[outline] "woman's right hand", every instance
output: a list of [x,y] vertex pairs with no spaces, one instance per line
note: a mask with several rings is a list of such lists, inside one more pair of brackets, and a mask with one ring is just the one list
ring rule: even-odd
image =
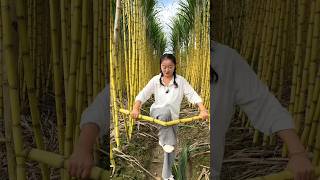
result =
[[84,178],[89,178],[91,170],[91,169],[94,165],[93,150],[94,144],[99,134],[99,128],[96,124],[92,123],[86,123],[88,124],[84,124],[80,133],[79,141],[76,143],[73,154],[71,156],[68,161],[67,168],[70,175],[71,176],[86,179]]
[[92,152],[87,150],[85,147],[81,147],[78,145],[73,153],[70,158],[68,162],[68,170],[69,174],[73,177],[82,178],[89,178],[90,172],[94,164],[93,155],[92,157]]
[[131,112],[132,113],[130,113],[132,118],[137,119],[140,113],[139,110],[134,108]]

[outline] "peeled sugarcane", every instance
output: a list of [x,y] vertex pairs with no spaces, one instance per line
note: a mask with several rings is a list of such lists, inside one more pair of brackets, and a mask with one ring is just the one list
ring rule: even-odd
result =
[[[154,118],[148,116],[140,115],[138,117],[139,120],[148,121],[146,122],[151,122],[164,126],[171,126],[183,123],[186,123],[198,120],[201,120],[201,117],[199,116],[195,116],[191,118],[177,119],[167,122]],[[125,109],[119,109],[119,113],[120,112],[124,114],[130,115],[130,111]]]
[[[51,167],[58,168],[67,169],[68,165],[66,164],[68,163],[62,155],[57,154],[50,152],[45,151],[37,149],[29,149],[25,150],[20,154],[17,155],[22,156],[28,159],[46,164],[50,165]],[[98,167],[92,167],[89,178],[91,179],[98,180],[105,180],[109,179],[110,173],[111,172],[102,169]]]

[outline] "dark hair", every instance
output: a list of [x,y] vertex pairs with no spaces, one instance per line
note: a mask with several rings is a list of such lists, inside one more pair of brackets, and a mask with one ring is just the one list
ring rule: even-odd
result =
[[[211,63],[210,68],[210,83],[217,83],[219,78],[218,74],[213,68]],[[213,58],[213,54],[215,53],[215,49],[217,48],[215,48],[217,44],[215,41],[211,40],[210,43],[210,48],[211,58]]]
[[210,66],[210,80],[211,84],[212,82],[216,83],[218,81],[219,77],[216,71]]
[[[176,82],[176,59],[174,55],[172,54],[164,53],[166,54],[163,54],[160,58],[160,67],[161,65],[161,63],[166,59],[168,59],[172,61],[172,62],[175,66],[173,74],[174,78],[174,84],[177,89],[178,85]],[[161,69],[161,67],[160,68],[161,76],[159,80],[161,85],[163,85],[164,87],[164,85],[161,80],[162,76],[163,78],[163,73]]]

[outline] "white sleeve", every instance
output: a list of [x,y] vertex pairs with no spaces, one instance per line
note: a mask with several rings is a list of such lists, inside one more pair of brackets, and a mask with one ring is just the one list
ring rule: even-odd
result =
[[148,83],[139,93],[136,97],[135,100],[136,101],[140,100],[142,104],[146,102],[151,96],[153,94],[154,94],[156,86],[156,82],[155,84],[156,79],[154,76]]
[[107,133],[107,129],[110,114],[109,113],[109,96],[107,92],[107,88],[109,88],[108,84],[95,98],[93,102],[84,110],[81,116],[80,127],[81,130],[83,126],[88,123],[94,123],[99,128],[100,136],[101,137]]
[[195,104],[203,102],[201,98],[197,93],[191,86],[186,79],[184,79],[182,80],[183,84],[183,90],[184,94],[187,98],[190,103]]
[[294,128],[292,118],[290,114],[280,103],[269,90],[267,86],[260,80],[252,69],[244,59],[235,51],[232,58],[233,62],[233,66],[235,89],[235,103],[239,105],[246,113],[252,123],[254,127],[266,134],[271,134],[280,130],[286,129],[290,129]]

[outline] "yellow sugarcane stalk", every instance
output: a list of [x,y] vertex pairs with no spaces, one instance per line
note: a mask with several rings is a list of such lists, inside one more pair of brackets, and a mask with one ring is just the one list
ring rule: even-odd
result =
[[113,168],[112,172],[112,176],[115,172],[115,170],[116,166],[114,158],[113,151],[112,152],[113,146],[111,142],[110,145],[110,159],[111,165],[109,166]]
[[[13,144],[15,153],[20,153],[23,149],[23,145],[20,112],[21,114],[20,108],[21,109],[19,101],[18,80],[18,67],[17,69],[18,61],[15,55],[13,34],[11,26],[10,8],[9,1],[1,1],[1,15],[3,28],[2,30],[3,36],[4,58],[7,71],[8,86],[9,92],[11,113],[12,129]],[[17,165],[16,169],[17,179],[22,180],[26,179],[25,159],[22,157],[16,157],[16,161]]]
[[[23,154],[17,154],[17,156],[25,157],[26,158],[35,161],[45,164],[46,164],[55,168],[58,168],[67,169],[68,161],[61,155],[54,153],[38,149],[31,148],[33,149],[25,150],[21,153]],[[110,173],[110,172],[101,168],[93,166],[90,172],[90,179],[99,180],[99,179],[104,180],[109,179]]]
[[[151,122],[164,126],[171,126],[179,124],[186,123],[198,120],[201,120],[201,117],[199,116],[195,116],[190,118],[178,119],[173,120],[168,122],[165,122],[161,120],[147,116],[143,115],[140,114],[137,119],[143,121]],[[129,115],[130,113],[130,111],[125,109],[119,109],[119,113],[120,112],[124,114]]]
[[[111,93],[113,97],[113,112],[117,112],[117,107],[116,98],[117,96],[115,87],[116,88],[117,88],[115,82],[114,83],[115,79],[114,76],[116,76],[115,70],[114,64],[117,63],[118,57],[117,59],[118,53],[118,40],[120,31],[119,27],[120,27],[121,5],[121,2],[122,1],[118,0],[116,2],[116,13],[115,17],[114,22],[113,41],[112,47],[114,47],[114,49],[112,51],[112,58],[110,62],[111,82]],[[116,114],[115,115],[114,113],[113,118],[115,124],[116,132],[116,141],[117,147],[120,146],[119,133],[118,123],[118,118]]]

